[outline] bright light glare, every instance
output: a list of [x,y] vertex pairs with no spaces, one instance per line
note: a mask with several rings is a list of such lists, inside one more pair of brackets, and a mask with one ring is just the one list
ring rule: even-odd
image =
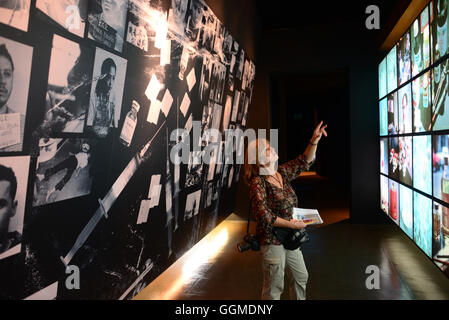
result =
[[200,267],[207,262],[215,257],[226,243],[228,239],[228,233],[227,229],[223,229],[219,234],[211,239],[204,239],[205,241],[194,248],[194,251],[185,264],[182,272],[185,282],[188,282],[193,275],[197,272]]

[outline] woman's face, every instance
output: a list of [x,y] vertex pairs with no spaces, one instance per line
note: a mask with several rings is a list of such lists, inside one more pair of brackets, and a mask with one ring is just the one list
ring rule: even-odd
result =
[[261,143],[261,151],[260,158],[262,159],[259,159],[261,164],[264,165],[268,164],[269,163],[273,163],[277,161],[278,157],[278,156],[274,148],[271,147],[268,141],[265,141],[265,143]]

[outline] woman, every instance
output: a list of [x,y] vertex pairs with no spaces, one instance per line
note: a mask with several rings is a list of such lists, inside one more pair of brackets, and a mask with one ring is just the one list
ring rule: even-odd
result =
[[[300,249],[292,250],[286,250],[272,232],[273,227],[278,227],[294,229],[302,229],[307,226],[301,221],[292,219],[293,208],[298,206],[298,199],[290,184],[301,172],[309,168],[315,157],[317,146],[323,134],[327,137],[326,126],[321,122],[315,129],[311,140],[304,153],[300,155],[295,159],[282,165],[276,171],[275,166],[278,157],[276,153],[266,140],[259,139],[251,143],[248,147],[245,164],[245,178],[250,186],[250,195],[252,210],[257,222],[256,236],[260,244],[263,257],[263,282],[262,299],[270,299],[279,300],[284,288],[284,271],[286,262],[292,272],[294,283],[294,291],[297,299],[304,300],[306,296],[306,286],[308,275],[302,254]],[[257,152],[256,164],[249,164],[248,156],[255,156]]]

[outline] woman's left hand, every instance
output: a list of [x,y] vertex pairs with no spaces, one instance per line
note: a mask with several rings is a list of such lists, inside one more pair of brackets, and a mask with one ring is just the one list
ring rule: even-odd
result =
[[315,129],[311,140],[312,143],[315,144],[319,142],[323,134],[327,137],[327,133],[325,129],[327,128],[327,124],[325,125],[323,125],[323,121],[321,121]]

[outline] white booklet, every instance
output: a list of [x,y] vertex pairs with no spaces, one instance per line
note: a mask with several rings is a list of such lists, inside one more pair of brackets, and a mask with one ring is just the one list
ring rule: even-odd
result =
[[318,211],[319,210],[313,209],[293,208],[293,219],[301,220],[307,225],[314,225],[321,224],[324,222],[323,221]]

